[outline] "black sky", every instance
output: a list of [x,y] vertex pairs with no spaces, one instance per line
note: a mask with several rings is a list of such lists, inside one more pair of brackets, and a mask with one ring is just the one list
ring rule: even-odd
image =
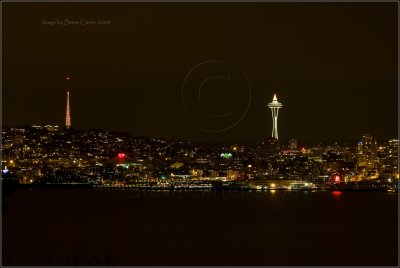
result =
[[[3,125],[8,126],[24,124],[64,124],[66,88],[65,75],[71,75],[71,110],[73,127],[80,129],[99,128],[111,130],[127,131],[134,135],[177,137],[205,140],[221,140],[258,141],[271,135],[272,121],[270,112],[266,106],[275,91],[284,106],[279,115],[279,139],[296,138],[300,140],[357,140],[366,131],[381,139],[397,137],[397,3],[33,3],[4,3],[3,11]],[[43,21],[64,20],[78,21],[83,18],[90,20],[110,20],[111,25],[43,25]],[[217,61],[222,63],[201,64],[184,88],[186,112],[182,103],[182,85],[187,74],[195,66],[206,61]],[[195,103],[198,95],[196,84],[208,77],[224,77],[228,79],[212,79],[203,85],[201,96],[203,104]],[[251,86],[251,99],[247,114],[245,109],[249,99],[246,76]],[[204,116],[208,114],[217,115],[232,112],[229,116],[223,118]],[[203,129],[221,130],[235,124],[239,123],[226,131],[207,132]]]

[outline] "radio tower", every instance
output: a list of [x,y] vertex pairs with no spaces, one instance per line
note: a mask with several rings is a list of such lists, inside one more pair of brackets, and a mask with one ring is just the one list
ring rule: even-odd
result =
[[279,103],[275,93],[272,102],[268,104],[268,107],[271,109],[273,122],[272,133],[272,137],[278,139],[278,129],[277,125],[278,117],[278,110],[284,106],[280,103]]
[[[66,128],[69,129],[70,129],[71,125],[70,108],[70,96],[68,88],[67,89],[67,96],[66,113],[66,119],[65,124],[66,122]],[[71,79],[68,77],[66,77],[66,80],[68,81]]]

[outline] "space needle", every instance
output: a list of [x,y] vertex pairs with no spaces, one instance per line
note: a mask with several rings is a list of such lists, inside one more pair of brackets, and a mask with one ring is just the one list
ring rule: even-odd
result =
[[283,107],[283,106],[278,100],[276,96],[276,94],[274,94],[273,100],[268,105],[269,108],[271,109],[273,122],[272,133],[272,137],[278,139],[278,129],[277,125],[278,117],[278,113],[279,109]]

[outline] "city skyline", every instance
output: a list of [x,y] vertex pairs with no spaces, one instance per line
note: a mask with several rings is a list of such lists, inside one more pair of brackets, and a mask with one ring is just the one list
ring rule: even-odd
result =
[[[272,132],[271,136],[259,141],[250,141],[253,143],[258,143],[264,140],[272,137],[278,140],[278,127],[277,123],[278,119],[278,110],[284,106],[278,101],[276,92],[275,94],[274,92],[272,101],[266,106],[271,109],[272,119]],[[67,91],[65,119],[65,123],[64,127],[68,130],[72,128],[71,120],[70,107],[70,89],[68,85]],[[355,142],[356,140],[340,140],[329,141],[322,139],[315,140],[305,140],[301,141],[304,145],[306,144],[318,142],[344,142],[346,143],[351,142]],[[129,133],[125,131],[118,130],[114,130],[110,132],[122,133],[126,133],[134,137],[162,138],[166,138],[167,137],[156,136],[136,136]],[[198,142],[202,142],[202,140],[188,139],[177,137],[169,138],[166,139],[184,140]],[[248,143],[250,142],[248,141],[226,140],[219,142],[236,143],[241,142]],[[34,125],[29,126],[27,125],[17,125],[15,126],[4,126],[7,127],[35,127]],[[297,141],[296,137],[292,137],[288,140],[285,140],[284,143],[289,143],[293,140]],[[35,126],[38,127],[60,127],[57,125],[53,126],[49,124],[46,124],[42,126]],[[380,140],[381,143],[385,142],[388,140],[395,139],[398,137],[392,137],[385,140]],[[70,76],[66,76],[65,81],[70,82],[71,78]],[[371,135],[371,132],[364,132],[361,136],[367,135]],[[208,140],[208,142],[217,142],[219,141],[213,140]],[[361,142],[359,137],[356,141]],[[101,131],[104,129],[97,129]],[[94,127],[90,129],[95,129]]]
[[[278,117],[278,112],[283,106],[278,100],[276,92],[275,94],[274,92],[272,101],[266,106],[271,110],[272,120],[272,133],[270,137],[266,137],[262,140],[254,141],[250,141],[258,143],[264,140],[272,137],[278,140],[278,123],[277,125]],[[69,82],[71,81],[71,77],[67,75],[65,78],[68,84],[66,93],[67,95],[66,101],[65,124],[64,126],[67,130],[72,128],[71,120],[70,107],[70,89]],[[331,142],[333,141],[328,141],[323,139],[309,140],[302,141],[303,143],[318,142]],[[177,137],[170,137],[166,139],[174,139],[189,140],[201,142],[203,140],[199,140]],[[119,130],[111,130],[111,132],[118,132],[127,133],[134,137],[140,137],[128,132]],[[249,141],[228,140],[223,141],[229,143],[242,142],[249,143]],[[356,140],[334,140],[334,142],[353,142]],[[152,136],[145,136],[151,138],[167,138],[155,135],[154,135]],[[290,143],[291,139],[296,139],[296,137],[292,137],[289,139],[284,141],[284,143]],[[380,142],[385,142],[388,140],[398,138],[396,137],[392,137],[385,140],[380,140]],[[25,125],[17,125],[13,127],[30,127],[31,126]],[[371,135],[371,132],[366,131],[361,135]],[[206,140],[209,142],[217,142],[219,141],[213,140]],[[42,126],[51,126],[50,124],[46,124]],[[360,138],[356,139],[360,142]],[[11,127],[13,126],[5,126],[7,127]],[[93,127],[88,129],[94,129]],[[102,128],[97,130],[103,130]],[[58,126],[59,125],[53,125]]]
[[[165,8],[144,4],[126,4],[118,6],[109,3],[93,8],[97,18],[111,21],[108,25],[50,25],[45,22],[63,18],[71,20],[87,16],[88,4],[67,4],[67,9],[44,4],[26,5],[21,9],[6,3],[5,23],[16,25],[12,32],[5,28],[3,104],[3,126],[61,124],[65,119],[65,101],[65,74],[71,75],[71,109],[74,115],[73,127],[79,129],[97,128],[114,131],[125,131],[133,135],[213,141],[259,141],[271,136],[271,117],[264,104],[276,91],[286,105],[279,118],[279,137],[283,142],[293,138],[306,141],[319,140],[358,140],[361,135],[371,132],[379,141],[397,137],[397,67],[396,57],[397,45],[396,14],[390,3],[369,5],[311,4],[291,4],[271,3],[267,5],[242,3],[240,10],[234,7],[225,10],[225,20],[220,20],[217,15],[224,5],[216,4],[212,9],[205,3],[190,6],[176,3]],[[194,67],[210,60],[224,62],[228,67],[205,65],[191,81],[202,81],[211,75],[225,78],[208,80],[202,91],[203,106],[196,106],[197,115],[186,114],[180,97],[185,78]],[[211,119],[203,114],[222,115],[230,113],[243,119],[234,126],[224,131],[209,133],[193,127],[193,117],[197,125],[215,127]],[[243,77],[247,77],[251,95],[247,95]],[[154,14],[157,19],[149,22],[145,14]],[[372,108],[378,98],[382,104],[378,110]],[[209,21],[202,21],[198,14],[208,14]],[[149,44],[151,53],[144,53],[144,43]],[[198,89],[189,93],[189,98],[197,96]],[[228,122],[229,117],[224,123],[229,127],[239,120]],[[187,21],[186,25],[179,24],[180,18]],[[26,14],[27,9],[37,11]],[[109,49],[110,55],[101,52]],[[243,19],[235,23],[238,16]]]
[[2,189],[2,265],[9,266],[277,266],[398,266],[398,199],[399,179],[398,96],[398,3],[238,2],[105,2],[19,3],[1,2],[3,50],[1,181]]
[[[279,102],[278,103],[277,94],[273,94],[273,100],[266,106],[271,109],[272,119],[272,133],[270,137],[266,137],[262,140],[254,141],[246,141],[230,140],[220,141],[218,142],[236,143],[240,142],[249,143],[256,143],[263,142],[263,140],[270,138],[274,138],[278,140],[278,129],[277,125],[278,115],[278,110],[284,106]],[[66,92],[67,94],[66,103],[65,122],[64,127],[68,130],[72,128],[70,110],[70,93],[68,88]],[[324,140],[323,138],[314,140],[306,140],[300,141],[304,144],[319,142],[345,142],[345,143],[358,141],[359,143],[361,139],[360,137],[355,140],[345,140],[341,139],[337,140]],[[119,130],[111,130],[111,132],[122,133],[126,133],[133,137],[163,138],[167,137],[164,137],[155,135],[151,136],[138,136],[128,132]],[[44,124],[43,126],[39,126],[34,124],[32,125],[25,125],[5,126],[2,127],[59,127],[59,125]],[[200,140],[177,137],[168,138],[166,139],[177,140],[184,140],[198,142],[204,142],[204,140]],[[282,141],[285,143],[290,143],[292,139],[297,141],[296,137],[291,137],[290,139]],[[392,137],[388,139],[384,139],[378,140],[382,143],[388,140],[399,138],[397,137]],[[366,131],[361,135],[371,135],[371,132]],[[70,81],[71,77],[67,76],[65,81]],[[217,142],[219,141],[213,140],[208,140],[205,142]],[[105,129],[96,129],[98,130],[102,131]],[[96,128],[88,128],[90,129],[94,129]]]

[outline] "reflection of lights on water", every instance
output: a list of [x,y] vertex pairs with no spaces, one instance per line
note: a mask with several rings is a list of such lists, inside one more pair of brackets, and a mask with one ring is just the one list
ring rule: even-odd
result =
[[334,197],[338,197],[342,195],[342,192],[340,191],[333,191],[332,194]]
[[269,191],[273,194],[275,194],[276,190],[271,190]]

